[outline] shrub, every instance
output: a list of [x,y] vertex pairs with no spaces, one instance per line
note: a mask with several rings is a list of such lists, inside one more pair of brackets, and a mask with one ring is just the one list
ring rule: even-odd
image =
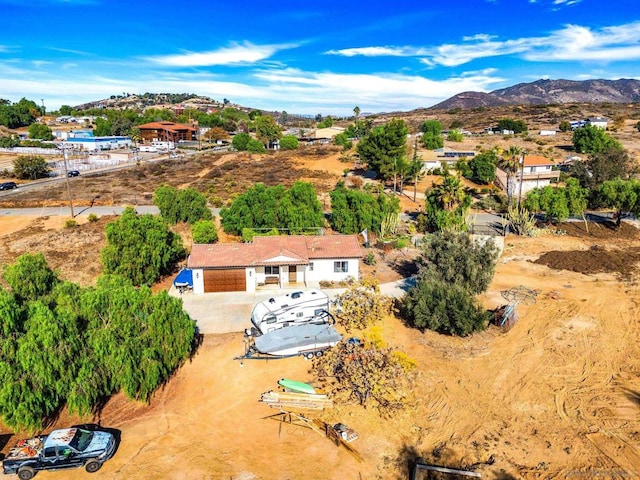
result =
[[420,329],[428,329],[447,334],[465,336],[476,331],[484,329],[488,324],[489,316],[488,312],[484,311],[472,295],[461,285],[434,279],[424,279],[408,292],[404,299],[403,306],[405,314],[409,319],[409,323],[413,326]]
[[97,222],[99,218],[95,213],[90,213],[87,218],[88,222],[92,223]]
[[279,144],[281,149],[286,150],[294,150],[298,148],[298,144],[299,144],[298,140],[295,136],[291,135],[286,135],[281,138]]
[[375,256],[373,252],[368,252],[366,256],[363,258],[363,262],[365,265],[372,266],[376,264],[376,260]]
[[192,229],[192,233],[193,243],[200,244],[213,243],[218,240],[218,234],[217,229],[213,221],[209,220],[199,220],[193,224]]
[[247,142],[246,150],[252,153],[265,153],[266,149],[263,143],[258,140],[254,139],[252,139]]
[[239,133],[233,137],[232,142],[232,146],[235,150],[242,151],[246,151],[248,143],[251,139],[250,135],[246,133]]
[[68,219],[65,223],[64,228],[72,228],[77,226],[78,225],[76,220],[72,219]]

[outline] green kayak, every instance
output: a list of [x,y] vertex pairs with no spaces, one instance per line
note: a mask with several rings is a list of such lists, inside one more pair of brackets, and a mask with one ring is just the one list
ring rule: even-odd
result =
[[315,394],[316,392],[314,388],[310,385],[306,383],[288,379],[284,378],[280,380],[279,379],[278,384],[286,390],[293,392],[309,394]]

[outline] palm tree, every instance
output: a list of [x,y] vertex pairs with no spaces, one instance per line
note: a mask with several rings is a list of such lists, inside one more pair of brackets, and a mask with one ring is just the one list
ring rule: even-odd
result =
[[467,195],[464,184],[462,182],[459,178],[450,174],[445,169],[445,174],[443,178],[443,183],[433,187],[438,204],[441,205],[444,210],[450,212],[455,210],[466,203]]
[[423,162],[421,158],[417,153],[418,137],[416,137],[414,143],[414,151],[412,159],[408,166],[407,177],[414,182],[414,188],[413,201],[416,202],[417,194],[417,184],[420,179],[424,176],[423,166]]
[[520,167],[520,163],[522,159],[523,151],[520,147],[514,146],[510,146],[508,150],[498,159],[498,167],[506,173],[507,177],[507,183],[506,187],[507,189],[508,205],[510,205],[514,194],[515,186],[514,180]]

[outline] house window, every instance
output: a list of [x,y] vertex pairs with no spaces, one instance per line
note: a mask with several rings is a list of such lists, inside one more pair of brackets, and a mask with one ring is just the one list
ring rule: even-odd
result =
[[338,261],[334,262],[334,272],[337,273],[344,273],[348,272],[348,262],[346,261]]
[[268,275],[279,275],[279,266],[265,266],[265,274]]
[[314,264],[313,262],[309,262],[309,270],[310,272],[314,271]]

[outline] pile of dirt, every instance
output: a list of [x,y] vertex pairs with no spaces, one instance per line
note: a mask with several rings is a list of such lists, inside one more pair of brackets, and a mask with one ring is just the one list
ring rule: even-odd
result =
[[640,231],[630,223],[622,222],[620,226],[616,227],[615,223],[610,221],[602,222],[595,222],[589,221],[585,226],[585,222],[563,222],[555,225],[551,228],[558,232],[562,232],[568,236],[587,239],[608,240],[635,240],[640,238]]
[[609,250],[602,246],[596,244],[587,250],[579,251],[548,251],[532,263],[542,264],[557,270],[568,270],[584,274],[611,273],[617,274],[622,280],[631,280],[637,273],[640,260],[640,247],[631,247],[624,249],[613,249]]

